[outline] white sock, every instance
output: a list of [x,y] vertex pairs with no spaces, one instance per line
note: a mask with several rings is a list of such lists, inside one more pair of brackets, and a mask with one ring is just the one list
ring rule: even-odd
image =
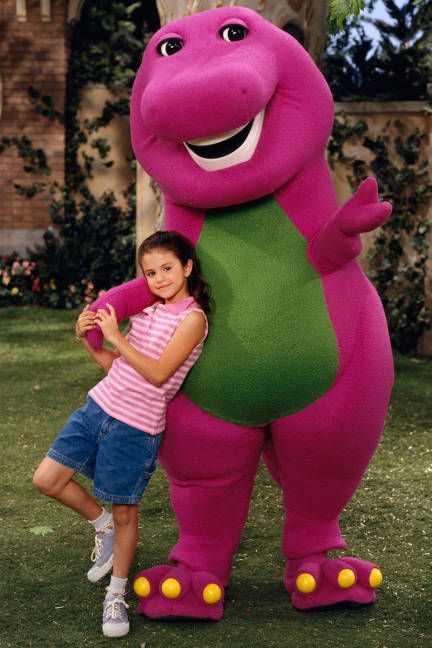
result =
[[102,512],[99,517],[94,520],[90,520],[88,521],[92,524],[96,531],[100,530],[101,529],[111,522],[112,522],[112,514],[108,511],[107,511],[102,506]]
[[110,583],[108,587],[108,592],[112,594],[116,594],[121,596],[125,596],[124,595],[126,591],[127,578],[122,578],[111,576]]

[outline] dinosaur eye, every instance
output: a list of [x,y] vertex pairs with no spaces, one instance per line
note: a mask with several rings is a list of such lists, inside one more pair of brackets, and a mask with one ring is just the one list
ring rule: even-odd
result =
[[225,25],[220,31],[220,34],[225,41],[238,41],[244,39],[248,35],[248,30],[245,26],[238,24]]
[[163,41],[158,45],[157,49],[160,54],[165,57],[170,56],[180,51],[183,47],[183,41],[179,38],[170,38]]

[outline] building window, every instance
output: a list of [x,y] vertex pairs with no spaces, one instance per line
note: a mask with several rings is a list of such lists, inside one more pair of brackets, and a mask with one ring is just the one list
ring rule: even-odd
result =
[[40,0],[41,12],[41,17],[43,22],[51,22],[51,0]]
[[26,22],[27,20],[27,15],[26,0],[16,0],[16,12],[17,20],[20,22]]

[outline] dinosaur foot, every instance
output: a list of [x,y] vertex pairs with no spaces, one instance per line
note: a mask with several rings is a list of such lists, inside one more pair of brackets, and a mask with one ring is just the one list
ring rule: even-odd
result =
[[182,565],[177,567],[170,565],[161,565],[139,572],[134,579],[134,590],[140,601],[137,612],[152,619],[164,619],[168,620],[187,619],[220,620],[223,615],[223,605],[224,589],[220,579],[208,572],[195,572]]
[[382,573],[375,564],[350,557],[344,557],[337,559],[330,559],[324,554],[318,554],[306,558],[288,561],[285,572],[284,584],[291,596],[291,600],[294,607],[300,610],[305,610],[332,606],[342,603],[349,603],[359,605],[369,605],[376,600],[375,590],[382,582]]

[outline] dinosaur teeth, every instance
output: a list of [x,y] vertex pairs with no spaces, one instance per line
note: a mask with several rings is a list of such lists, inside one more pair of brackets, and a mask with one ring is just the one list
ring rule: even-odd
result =
[[219,143],[232,137],[243,130],[247,126],[249,122],[240,127],[216,136],[206,138],[202,138],[188,141],[186,144],[196,146],[208,146]]
[[240,127],[228,132],[219,135],[206,138],[201,138],[188,142],[184,142],[184,145],[194,161],[202,168],[207,171],[214,171],[224,169],[248,161],[253,155],[256,149],[261,133],[264,119],[265,109],[263,109],[252,121]]

